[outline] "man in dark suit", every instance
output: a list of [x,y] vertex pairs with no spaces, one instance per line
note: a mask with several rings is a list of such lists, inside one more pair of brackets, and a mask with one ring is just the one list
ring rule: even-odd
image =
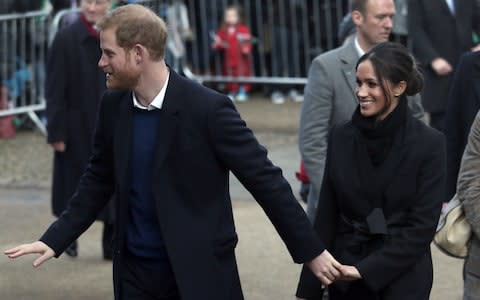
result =
[[53,257],[57,257],[88,228],[111,195],[115,191],[116,209],[114,249],[114,282],[116,299],[153,299],[214,300],[243,299],[234,251],[237,240],[233,219],[228,182],[230,170],[252,194],[265,211],[287,246],[295,262],[307,264],[325,285],[341,277],[344,268],[326,251],[313,230],[303,210],[296,200],[280,169],[271,163],[264,148],[260,146],[228,98],[180,76],[166,66],[164,56],[167,29],[165,23],[150,10],[140,5],[125,5],[111,12],[98,23],[102,52],[99,64],[106,74],[107,88],[114,90],[106,93],[100,107],[90,162],[66,211],[50,227],[38,241],[13,248],[4,252],[11,258],[33,253],[42,255],[34,261],[34,267]]
[[425,85],[422,96],[424,109],[430,114],[430,126],[443,131],[447,99],[454,70],[462,53],[470,51],[473,46],[472,37],[473,32],[480,33],[479,7],[476,0],[408,0],[408,18],[409,34],[412,40],[413,53],[422,65],[424,71]]
[[447,106],[445,131],[447,148],[447,181],[445,202],[450,200],[456,192],[457,180],[459,172],[462,156],[466,147],[471,126],[480,107],[480,52],[472,52],[463,55],[460,60],[452,83]]

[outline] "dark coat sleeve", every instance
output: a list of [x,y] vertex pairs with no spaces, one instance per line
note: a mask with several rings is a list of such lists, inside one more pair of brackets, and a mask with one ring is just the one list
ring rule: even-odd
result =
[[99,213],[110,199],[113,193],[114,179],[113,154],[111,133],[112,135],[112,129],[106,126],[113,126],[111,121],[105,121],[107,115],[111,117],[113,112],[107,112],[108,110],[105,99],[101,103],[98,120],[95,132],[93,146],[93,152],[84,174],[81,178],[75,194],[70,200],[66,210],[62,214],[47,230],[39,240],[42,241],[54,250],[56,258],[93,223]]
[[429,65],[435,58],[440,57],[433,44],[429,35],[425,30],[424,17],[428,12],[424,11],[423,1],[417,0],[408,0],[408,30],[416,55],[422,64]]
[[[325,244],[327,250],[331,251],[338,215],[335,194],[332,183],[330,173],[330,166],[332,157],[331,150],[333,146],[334,133],[335,127],[330,131],[326,159],[325,169],[321,187],[318,207],[314,223],[314,228],[320,238]],[[298,297],[306,299],[321,299],[323,294],[321,283],[307,267],[303,266],[298,285],[296,295]]]
[[374,291],[378,291],[385,287],[397,277],[414,264],[428,251],[436,229],[444,195],[446,161],[445,154],[445,144],[443,135],[427,127],[427,132],[422,137],[422,142],[425,146],[422,149],[419,171],[417,178],[417,190],[415,202],[409,209],[401,224],[402,228],[399,233],[392,235],[385,242],[382,248],[372,253],[356,265],[365,283]]
[[67,56],[68,52],[67,50],[68,36],[66,31],[60,31],[56,36],[48,52],[46,71],[47,75],[46,77],[45,94],[46,99],[47,127],[48,136],[47,139],[48,143],[61,142],[66,142],[67,136],[67,114],[68,100],[66,87],[67,87],[68,82],[66,82],[67,78],[68,70],[65,69],[68,67]]
[[234,174],[253,196],[263,209],[286,245],[294,261],[300,263],[309,261],[321,254],[324,249],[323,245],[315,233],[302,208],[294,196],[289,184],[284,178],[280,169],[272,164],[268,158],[266,149],[259,144],[251,131],[246,125],[228,98],[222,97],[218,101],[214,101],[208,117],[208,123],[210,139],[219,161]]

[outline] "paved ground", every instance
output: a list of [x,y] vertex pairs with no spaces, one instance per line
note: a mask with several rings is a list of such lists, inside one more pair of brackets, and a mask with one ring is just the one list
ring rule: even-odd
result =
[[[12,140],[0,140],[0,249],[6,249],[19,243],[32,241],[38,237],[53,219],[50,214],[49,191],[51,176],[51,152],[41,135],[35,132],[22,131]],[[52,261],[36,270],[31,267],[32,258],[22,258],[14,262],[0,255],[0,300],[19,300],[102,299],[112,299],[111,272],[111,263],[102,261],[100,244],[101,224],[94,224],[80,239],[80,256],[76,259],[65,257]],[[286,250],[260,208],[233,177],[231,181],[233,203],[237,229],[240,239],[237,249],[239,268],[246,299],[270,299],[275,300],[292,299],[300,267],[293,264]],[[260,140],[268,149],[272,160],[282,168],[287,179],[297,193],[299,185],[293,176],[298,166],[299,157],[296,136],[300,104],[288,103],[281,105],[273,105],[266,101],[257,100],[238,105],[239,111]],[[451,259],[433,249],[435,272],[435,279],[431,299],[436,300],[461,300],[461,260]]]

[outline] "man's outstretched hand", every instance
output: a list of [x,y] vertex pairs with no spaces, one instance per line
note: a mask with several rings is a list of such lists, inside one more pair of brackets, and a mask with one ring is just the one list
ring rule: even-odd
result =
[[21,256],[29,254],[41,254],[33,263],[33,267],[37,267],[54,256],[55,252],[48,246],[44,243],[40,241],[37,241],[32,243],[20,245],[16,247],[9,249],[4,252],[9,258],[14,259]]
[[306,264],[310,269],[315,276],[321,281],[323,285],[328,286],[334,281],[338,279],[342,276],[341,271],[342,265],[337,261],[334,258],[326,249],[321,254]]

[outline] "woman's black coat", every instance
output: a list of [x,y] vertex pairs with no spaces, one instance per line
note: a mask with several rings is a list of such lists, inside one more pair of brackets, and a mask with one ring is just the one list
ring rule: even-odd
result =
[[[331,299],[392,299],[427,300],[432,284],[432,268],[430,244],[436,228],[444,194],[445,172],[446,167],[444,138],[442,134],[413,118],[409,111],[405,124],[395,135],[390,153],[381,166],[387,188],[380,198],[384,203],[373,203],[365,196],[365,191],[375,186],[374,178],[361,178],[363,171],[359,166],[358,154],[357,128],[350,122],[335,128],[330,135],[324,179],[321,190],[319,206],[314,226],[320,237],[326,243],[327,248],[340,263],[356,266],[363,279],[354,284],[342,282],[333,284],[333,290],[356,292],[355,297],[349,296],[331,297]],[[321,285],[304,266],[297,293],[299,297],[309,299],[321,299]],[[384,214],[386,234],[382,235],[382,222],[377,222]],[[363,290],[372,293],[367,297],[360,296]],[[360,159],[371,160],[366,153]],[[345,219],[350,225],[346,226]]]

